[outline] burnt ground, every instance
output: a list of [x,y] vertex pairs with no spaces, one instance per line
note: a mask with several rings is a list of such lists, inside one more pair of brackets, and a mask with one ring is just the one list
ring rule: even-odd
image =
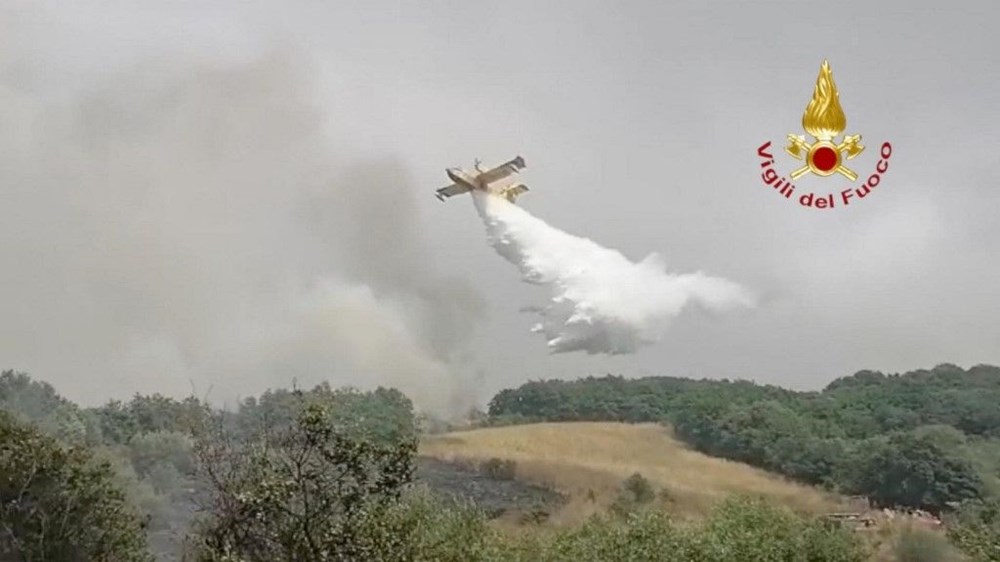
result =
[[[546,488],[528,484],[504,477],[492,477],[476,466],[458,463],[450,463],[427,457],[418,457],[415,481],[426,485],[434,495],[442,498],[473,502],[491,518],[508,517],[522,521],[541,522],[566,500],[561,495]],[[197,488],[176,490],[168,505],[160,506],[150,527],[148,535],[151,551],[157,561],[166,562],[180,560],[186,534],[190,531],[189,525],[202,506],[207,506],[210,496],[207,483],[199,481],[194,484]]]
[[432,493],[441,497],[463,501],[472,501],[491,518],[515,514],[538,521],[543,520],[566,500],[561,494],[546,488],[521,482],[510,478],[498,478],[490,475],[476,467],[461,463],[447,462],[428,457],[418,457],[415,482],[426,484]]

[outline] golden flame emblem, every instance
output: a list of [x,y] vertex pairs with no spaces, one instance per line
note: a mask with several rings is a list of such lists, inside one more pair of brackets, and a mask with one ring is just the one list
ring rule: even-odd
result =
[[846,117],[840,104],[839,95],[828,61],[824,60],[821,66],[812,97],[802,117],[802,128],[816,139],[816,143],[807,143],[804,135],[788,134],[789,145],[785,149],[788,154],[807,163],[790,174],[793,180],[809,172],[822,176],[828,176],[838,172],[854,182],[858,175],[843,165],[844,155],[848,159],[852,159],[863,151],[865,147],[860,144],[861,135],[846,135],[839,144],[833,142],[834,138],[842,133],[846,128]]
[[802,125],[803,129],[819,140],[829,140],[843,132],[846,127],[846,117],[839,103],[839,96],[828,61],[824,60],[819,73],[813,95],[802,117]]

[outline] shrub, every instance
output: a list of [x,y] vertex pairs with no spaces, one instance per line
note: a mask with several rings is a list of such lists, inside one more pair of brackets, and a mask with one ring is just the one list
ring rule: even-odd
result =
[[947,531],[948,538],[960,549],[978,562],[1000,562],[1000,500],[992,500],[984,502],[968,502],[962,505],[955,514],[951,516],[948,522]]
[[692,560],[698,547],[692,533],[673,525],[665,514],[655,511],[626,514],[623,521],[598,516],[593,518],[578,529],[559,534],[538,556],[538,560],[576,562],[602,562],[616,560],[640,560],[652,562],[668,562]]
[[777,562],[804,560],[811,562],[860,562],[867,559],[867,553],[850,531],[830,527],[818,520],[802,518],[787,509],[767,504],[763,499],[736,496],[727,500],[714,510],[699,538],[703,551],[701,560],[719,561],[742,560],[761,562]]
[[634,473],[623,482],[616,498],[611,507],[612,512],[618,515],[624,515],[632,512],[641,507],[653,501],[656,497],[655,491],[649,480],[644,477],[639,473]]
[[409,490],[377,517],[369,519],[364,529],[365,539],[371,546],[365,559],[374,562],[418,561],[465,562],[484,560],[501,560],[495,553],[500,542],[498,535],[488,527],[486,518],[481,511],[467,503],[445,503],[435,498],[424,487]]
[[489,477],[495,480],[513,480],[516,475],[516,462],[512,460],[505,460],[494,457],[482,463],[480,470]]
[[867,560],[866,552],[855,535],[840,529],[825,529],[819,522],[800,517],[787,510],[770,506],[758,499],[734,498],[722,503],[704,524],[696,526],[675,524],[663,511],[644,510],[616,518],[596,516],[577,529],[557,533],[549,542],[536,542],[517,551],[522,560],[537,560],[549,562],[601,562],[622,560],[652,562],[861,562]]

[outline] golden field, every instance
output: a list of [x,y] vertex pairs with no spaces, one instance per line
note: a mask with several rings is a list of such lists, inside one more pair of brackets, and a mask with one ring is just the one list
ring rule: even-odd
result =
[[493,458],[516,461],[516,479],[550,487],[570,497],[568,504],[549,521],[556,523],[576,523],[592,513],[603,510],[614,499],[623,480],[636,471],[646,477],[663,496],[663,508],[679,518],[698,518],[706,514],[716,502],[733,493],[758,494],[799,511],[817,513],[850,509],[845,498],[790,481],[744,464],[711,457],[692,450],[674,438],[668,428],[654,424],[631,424],[596,422],[571,422],[567,423],[548,423],[477,429],[427,436],[421,441],[420,454],[446,461],[480,462]]

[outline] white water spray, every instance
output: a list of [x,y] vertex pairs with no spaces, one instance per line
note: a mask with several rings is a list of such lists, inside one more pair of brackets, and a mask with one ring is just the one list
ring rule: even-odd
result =
[[525,282],[546,286],[551,290],[551,301],[547,306],[527,309],[541,316],[541,322],[531,330],[544,334],[552,353],[576,351],[611,354],[634,353],[639,347],[655,343],[670,323],[690,302],[714,311],[753,306],[754,298],[744,287],[725,279],[707,276],[701,272],[686,274],[667,274],[663,259],[654,252],[638,263],[633,263],[619,252],[599,245],[588,239],[571,235],[551,226],[506,200],[479,192],[472,192],[474,203],[486,227],[490,243],[500,255],[518,267]]

